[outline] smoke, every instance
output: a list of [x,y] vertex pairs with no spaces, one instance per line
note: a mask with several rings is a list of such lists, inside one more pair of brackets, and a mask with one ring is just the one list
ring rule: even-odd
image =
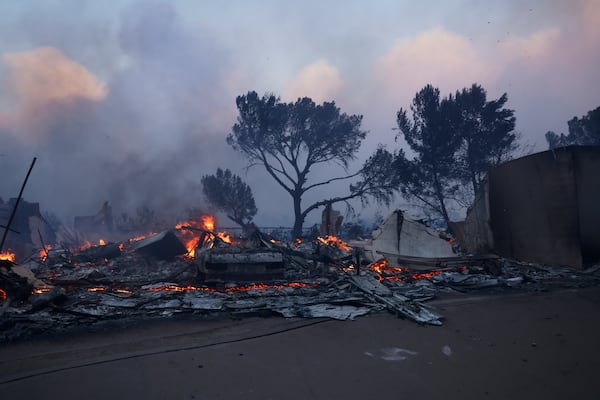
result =
[[39,158],[25,193],[26,200],[40,202],[43,210],[53,211],[62,217],[95,213],[106,199],[116,212],[131,212],[142,205],[153,208],[158,214],[168,216],[180,214],[190,207],[203,206],[199,181],[203,174],[213,173],[217,166],[234,168],[241,164],[225,143],[227,121],[233,122],[235,102],[229,92],[218,84],[229,63],[228,58],[214,43],[216,39],[205,33],[187,30],[169,3],[142,2],[131,5],[122,11],[118,30],[114,33],[124,67],[104,82],[77,60],[61,53],[61,40],[69,35],[55,34],[56,41],[45,46],[3,56],[3,93],[0,103],[1,170],[0,195],[6,198],[16,195],[21,181],[33,155]]

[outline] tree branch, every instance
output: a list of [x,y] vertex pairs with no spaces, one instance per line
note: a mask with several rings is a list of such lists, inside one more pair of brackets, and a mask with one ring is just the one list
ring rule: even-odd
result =
[[267,171],[277,182],[279,184],[290,194],[292,194],[293,190],[286,185],[279,177],[275,172],[270,164],[267,162],[266,157],[262,151],[261,149],[262,161],[263,165]]
[[352,178],[358,176],[360,173],[360,171],[356,172],[356,173],[342,177],[338,177],[330,179],[329,180],[313,184],[306,187],[302,190],[302,194],[309,190],[315,187],[325,185],[335,181],[344,180]]

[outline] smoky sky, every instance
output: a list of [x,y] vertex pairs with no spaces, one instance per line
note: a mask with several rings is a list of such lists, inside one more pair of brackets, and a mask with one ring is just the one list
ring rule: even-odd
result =
[[[182,214],[189,207],[203,205],[199,182],[203,174],[212,173],[225,162],[235,169],[242,165],[225,143],[223,128],[215,125],[216,118],[227,100],[223,88],[218,86],[219,74],[229,62],[225,53],[216,48],[209,34],[193,34],[184,28],[175,10],[166,3],[151,3],[143,2],[125,8],[120,15],[120,28],[117,33],[117,43],[129,66],[106,82],[106,97],[100,101],[74,98],[67,101],[50,101],[44,105],[44,114],[36,127],[18,125],[3,128],[0,163],[3,173],[0,193],[7,198],[16,194],[31,158],[36,155],[39,159],[25,193],[25,199],[41,202],[43,209],[67,216],[95,213],[104,200],[110,201],[115,210],[130,212],[140,206],[147,206],[167,215]],[[63,35],[56,34],[45,45],[60,47],[63,39],[69,37],[66,31]],[[18,135],[30,139],[24,141],[18,140]]]

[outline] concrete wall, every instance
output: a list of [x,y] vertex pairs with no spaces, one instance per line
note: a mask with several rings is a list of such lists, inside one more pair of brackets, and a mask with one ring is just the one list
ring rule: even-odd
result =
[[505,163],[491,170],[488,176],[488,187],[475,203],[467,218],[465,230],[469,251],[482,251],[488,247],[500,255],[520,260],[581,268],[588,264],[600,261],[600,146],[562,148],[535,154]]
[[464,226],[464,233],[462,239],[461,245],[464,246],[466,251],[470,253],[490,253],[494,248],[494,244],[493,235],[490,226],[489,197],[489,183],[485,181],[476,196],[473,204],[468,211]]

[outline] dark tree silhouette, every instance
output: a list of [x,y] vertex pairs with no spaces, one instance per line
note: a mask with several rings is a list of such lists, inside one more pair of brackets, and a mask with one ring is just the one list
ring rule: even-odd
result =
[[[237,120],[226,140],[235,149],[243,153],[253,165],[262,165],[267,172],[292,198],[294,216],[293,237],[300,237],[305,218],[312,211],[327,204],[348,200],[352,198],[373,195],[378,199],[385,199],[386,189],[374,186],[378,181],[364,179],[351,187],[348,195],[328,199],[303,207],[302,202],[303,197],[308,191],[337,181],[366,176],[371,173],[371,168],[364,168],[355,173],[348,173],[349,162],[355,159],[356,153],[367,133],[361,129],[362,116],[343,114],[333,101],[317,105],[309,98],[300,98],[294,103],[285,103],[273,95],[258,96],[256,92],[249,92],[245,95],[237,97],[236,102],[239,113]],[[336,162],[344,168],[346,174],[314,182],[309,181],[310,174],[318,165],[323,167]]]
[[[518,146],[516,142],[514,110],[504,108],[507,98],[506,93],[496,100],[487,101],[485,89],[476,84],[457,92],[455,96],[440,98],[440,90],[428,84],[416,94],[410,107],[410,112],[401,108],[397,114],[397,123],[399,132],[396,139],[402,136],[414,154],[409,160],[401,150],[393,154],[379,148],[379,160],[385,160],[392,169],[385,176],[389,184],[394,185],[406,199],[415,199],[425,207],[440,216],[447,224],[450,220],[448,210],[448,202],[455,201],[462,205],[466,204],[462,199],[473,196],[490,167],[509,159]],[[386,169],[380,166],[382,174]]]
[[551,131],[547,132],[545,136],[550,149],[572,145],[600,145],[600,107],[597,108],[588,112],[587,115],[580,117],[582,118],[574,117],[567,122],[569,135],[561,134],[559,135]]
[[463,182],[472,184],[473,193],[477,192],[482,181],[485,177],[490,168],[508,160],[517,148],[517,136],[514,131],[515,125],[514,110],[503,108],[508,98],[506,93],[496,100],[487,101],[486,91],[479,85],[473,84],[470,88],[457,91],[454,97],[449,96],[449,100],[455,104],[457,133],[461,138],[461,146],[457,155],[458,165],[462,168],[458,172],[459,177]]
[[416,94],[410,107],[411,117],[407,116],[407,111],[401,108],[397,113],[398,135],[403,137],[415,155],[414,159],[408,160],[401,153],[395,162],[404,169],[403,183],[400,188],[403,195],[409,199],[414,198],[437,213],[448,223],[449,217],[446,201],[455,195],[459,188],[456,182],[457,175],[456,156],[461,144],[461,137],[456,134],[457,114],[454,102],[444,99],[440,99],[440,90],[428,84]]
[[216,175],[206,175],[201,178],[201,182],[203,187],[203,192],[209,203],[217,209],[227,214],[228,218],[243,227],[248,226],[257,212],[251,188],[238,176],[234,174],[228,169],[224,171],[218,167]]

